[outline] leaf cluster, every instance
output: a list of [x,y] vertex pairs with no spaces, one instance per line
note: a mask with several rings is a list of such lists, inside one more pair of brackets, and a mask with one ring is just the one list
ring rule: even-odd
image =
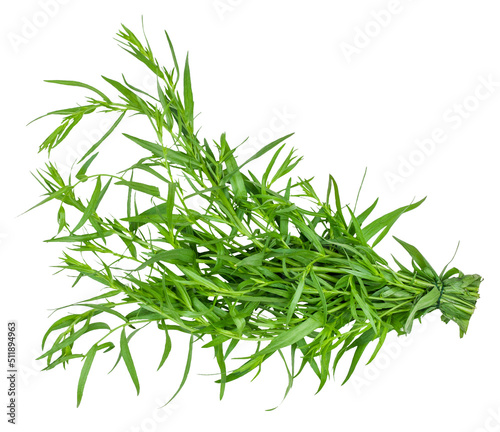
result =
[[[46,241],[65,243],[60,269],[77,276],[74,285],[86,277],[101,285],[104,293],[74,304],[85,311],[69,314],[55,321],[44,336],[42,347],[51,333],[58,334],[54,342],[39,358],[47,358],[47,370],[77,358],[84,362],[76,394],[79,404],[95,356],[116,349],[112,338],[116,333],[119,352],[115,366],[123,360],[138,394],[139,380],[129,346],[132,338],[143,328],[153,323],[163,334],[164,351],[158,367],[163,367],[172,349],[171,331],[178,331],[190,335],[187,362],[178,392],[188,377],[195,341],[212,350],[219,369],[220,398],[224,393],[226,384],[251,372],[259,373],[265,360],[275,354],[282,357],[289,380],[285,397],[296,378],[307,365],[317,375],[319,392],[346,352],[352,353],[351,365],[344,382],[349,379],[366,348],[374,341],[371,362],[380,350],[389,332],[410,333],[413,321],[438,308],[445,322],[453,320],[465,334],[478,297],[479,275],[466,276],[456,269],[437,274],[416,248],[396,238],[411,257],[411,270],[398,263],[395,271],[374,250],[401,215],[418,207],[424,200],[412,203],[370,221],[378,200],[362,212],[342,204],[337,183],[330,175],[326,198],[319,198],[310,179],[292,179],[289,175],[302,159],[286,146],[289,134],[261,148],[250,158],[240,163],[225,134],[210,142],[201,138],[195,127],[195,110],[188,56],[181,69],[169,35],[165,33],[172,60],[172,69],[160,65],[146,38],[144,43],[124,25],[117,38],[122,48],[144,65],[156,77],[156,91],[153,95],[129,83],[123,75],[121,81],[102,77],[118,97],[111,97],[95,87],[75,81],[51,80],[58,85],[84,88],[92,93],[84,104],[46,114],[61,117],[61,123],[42,143],[39,150],[54,151],[85,116],[102,111],[116,118],[112,126],[77,163],[65,180],[51,161],[34,175],[46,191],[44,199],[33,208],[48,202],[58,202],[56,236]],[[123,132],[122,139],[139,147],[144,156],[118,173],[92,173],[93,162],[99,157],[100,147],[128,116],[137,115],[147,119],[154,139]],[[238,343],[256,343],[255,353],[242,359],[240,366],[229,372],[227,362]],[[125,190],[127,198],[109,217],[101,209],[104,201]],[[99,334],[86,352],[76,353],[79,338],[97,330]],[[262,176],[250,171],[254,161],[267,161]],[[82,191],[91,184],[92,193],[87,198]]]

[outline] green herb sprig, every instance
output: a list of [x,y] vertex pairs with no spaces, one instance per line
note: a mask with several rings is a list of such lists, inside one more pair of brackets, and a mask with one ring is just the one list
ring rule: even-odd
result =
[[[190,335],[188,358],[177,396],[188,377],[195,341],[212,350],[219,369],[220,399],[227,383],[254,371],[258,374],[265,360],[277,353],[284,361],[289,380],[285,397],[295,379],[307,365],[318,378],[320,391],[344,354],[354,352],[345,381],[349,379],[368,345],[376,341],[369,363],[375,358],[390,331],[403,335],[410,332],[414,321],[437,309],[442,313],[442,320],[458,323],[461,337],[465,334],[477,300],[480,275],[465,275],[455,268],[437,273],[415,247],[396,238],[412,259],[410,269],[395,259],[398,268],[395,272],[373,249],[384,238],[401,215],[418,207],[423,200],[402,207],[367,223],[379,200],[362,212],[341,203],[337,182],[330,175],[326,199],[319,198],[309,179],[292,180],[288,175],[302,159],[284,145],[290,134],[267,145],[240,164],[224,133],[213,143],[201,138],[195,126],[195,112],[188,57],[181,71],[170,37],[166,35],[173,63],[171,70],[159,64],[146,38],[143,43],[124,25],[117,38],[122,48],[146,66],[156,76],[156,94],[150,94],[127,82],[102,77],[119,95],[113,99],[95,87],[75,81],[48,81],[65,86],[81,87],[92,92],[84,104],[46,114],[61,117],[61,123],[39,146],[50,154],[85,116],[98,112],[116,116],[112,126],[77,163],[65,179],[51,161],[34,175],[46,191],[45,198],[35,206],[59,200],[57,236],[46,241],[68,243],[59,269],[76,274],[75,286],[82,278],[91,279],[102,286],[104,293],[72,305],[84,312],[67,314],[53,323],[43,338],[42,347],[48,370],[77,358],[84,362],[77,388],[77,406],[81,401],[88,374],[95,357],[115,349],[114,339],[120,346],[116,364],[123,360],[138,394],[141,388],[128,343],[145,326],[153,324],[163,333],[164,352],[158,368],[164,365],[172,349],[170,333],[176,330]],[[139,147],[144,156],[120,172],[91,174],[92,163],[99,157],[98,150],[127,116],[145,116],[156,138],[152,141],[125,132],[122,139]],[[238,343],[256,342],[256,351],[230,372],[225,364]],[[109,217],[100,209],[107,199],[119,197],[125,190],[127,198]],[[270,157],[263,175],[258,177],[248,168],[265,157]],[[90,350],[81,353],[79,338],[90,333],[95,338]],[[44,347],[50,334],[58,334],[51,347]],[[89,183],[93,192],[84,199]],[[149,179],[139,182],[137,176]]]

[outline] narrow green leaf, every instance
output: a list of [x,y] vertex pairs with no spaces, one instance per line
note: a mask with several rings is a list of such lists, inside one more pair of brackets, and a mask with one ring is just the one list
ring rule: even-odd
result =
[[[96,150],[112,133],[120,123],[123,119],[127,112],[125,109],[108,131],[94,144],[92,146],[79,161],[80,164],[83,160],[84,160]],[[88,161],[87,163],[87,169],[90,164]]]
[[178,75],[179,75],[179,66],[177,60],[177,59],[173,45],[171,40],[167,32],[165,30],[165,35],[167,39],[172,57],[173,61],[174,61],[175,69]]
[[103,93],[97,89],[87,84],[76,81],[60,80],[45,80],[45,82],[58,84],[61,85],[80,87],[91,90],[92,91],[96,93],[105,101],[111,104],[111,100]]
[[137,391],[137,395],[140,391],[140,386],[135,367],[132,358],[129,347],[127,338],[124,327],[121,332],[120,343],[120,348],[122,357],[133,382]]
[[201,166],[198,162],[184,153],[180,151],[169,149],[163,147],[158,144],[147,141],[127,134],[122,134],[126,137],[150,152],[159,157],[165,157],[169,162],[183,166]]
[[58,225],[58,230],[57,234],[61,233],[61,232],[64,228],[66,225],[66,218],[64,206],[61,204],[60,208],[59,208],[57,217],[59,226]]
[[170,230],[172,231],[174,227],[173,218],[173,212],[175,204],[175,202],[176,184],[172,183],[168,183],[168,192],[166,206],[166,214],[167,224]]
[[277,159],[280,153],[285,146],[287,144],[284,144],[278,148],[273,155],[270,162],[269,162],[267,167],[263,175],[261,183],[262,183],[263,188],[267,188],[268,187],[267,182],[268,178]]
[[321,326],[323,319],[321,312],[316,312],[315,314],[300,324],[285,332],[281,333],[273,339],[267,347],[252,356],[252,357],[263,356],[274,352],[279,349],[283,348],[296,342],[307,336],[316,329]]
[[338,186],[334,178],[330,175],[329,177],[329,181],[327,195],[327,203],[328,203],[331,190],[331,189],[333,185],[335,199],[336,211],[335,216],[338,217],[340,222],[342,222],[343,226],[345,227],[347,226],[342,212],[342,207],[340,199],[340,195]]
[[355,235],[356,233],[356,238],[360,241],[362,245],[367,246],[367,243],[362,230],[359,222],[349,207],[348,205],[347,208],[349,212],[351,217],[351,221],[350,224],[354,227]]
[[75,342],[78,338],[87,333],[96,330],[109,330],[110,328],[108,324],[104,323],[92,323],[90,324],[85,324],[82,328],[66,338],[62,341],[52,346],[52,348],[47,351],[37,358],[37,360],[47,357],[64,348],[70,345]]
[[378,202],[378,197],[370,207],[369,207],[357,217],[357,219],[360,225],[361,226],[364,222],[374,210]]
[[95,239],[107,237],[116,233],[111,230],[107,230],[100,233],[96,233],[77,235],[73,235],[54,238],[44,241],[47,242],[73,242],[75,243],[80,242],[84,242]]
[[191,335],[189,345],[188,357],[187,358],[186,365],[182,380],[179,387],[175,393],[165,405],[169,404],[177,395],[180,392],[184,385],[187,379],[190,369],[192,360],[193,344],[193,335]]
[[138,106],[139,100],[143,100],[132,91],[119,82],[115,80],[102,76],[102,78],[110,84],[116,89],[124,96],[126,100],[134,106]]
[[84,182],[87,178],[86,173],[89,167],[98,155],[98,153],[95,153],[94,155],[85,162],[77,173],[75,177],[79,180]]
[[145,193],[153,196],[158,197],[160,196],[160,192],[158,188],[158,187],[137,182],[124,180],[120,180],[115,183],[115,185],[123,185],[129,187],[130,189]]
[[224,153],[225,161],[228,172],[232,173],[229,179],[231,183],[235,197],[238,201],[239,200],[245,199],[247,194],[244,181],[243,176],[240,171],[234,156],[232,153],[226,140],[225,134],[221,134],[221,148]]
[[295,291],[287,311],[286,325],[289,325],[290,322],[292,317],[295,312],[297,305],[298,302],[302,294],[304,288],[305,282],[305,273],[304,273],[301,278]]
[[86,314],[79,315],[75,314],[71,314],[63,317],[54,322],[49,328],[44,335],[42,341],[41,346],[43,351],[46,340],[53,331],[61,329],[77,323],[87,318]]
[[189,64],[189,57],[187,54],[185,63],[184,74],[184,101],[186,113],[189,122],[192,124],[194,115],[194,107],[192,87],[191,80]]
[[376,240],[372,246],[372,247],[379,243],[383,239],[390,229],[399,218],[403,214],[416,208],[422,204],[425,200],[425,198],[415,203],[405,206],[391,212],[379,218],[372,222],[363,229],[363,233],[365,238],[367,242],[378,233],[382,230],[382,232]]
[[78,383],[77,390],[77,408],[80,404],[82,399],[84,389],[90,369],[97,351],[97,343],[90,348],[86,355],[84,364],[81,371],[80,376]]
[[424,257],[418,250],[418,249],[411,245],[395,237],[393,238],[402,245],[412,258],[424,272],[428,273],[432,277],[436,280],[438,279],[438,274]]
[[314,272],[310,272],[310,276],[312,280],[313,285],[317,290],[321,301],[323,317],[324,318],[323,325],[326,325],[328,313],[327,310],[327,304],[325,295],[323,291],[323,288],[318,277]]
[[427,294],[420,298],[420,299],[415,305],[412,309],[408,317],[405,325],[405,329],[406,333],[411,332],[413,322],[415,314],[419,311],[423,309],[430,308],[436,306],[440,295],[440,290],[434,286]]
[[170,263],[175,264],[189,264],[193,262],[195,258],[194,250],[188,249],[172,249],[174,250],[163,251],[157,252],[153,257],[146,261],[138,267],[135,271],[141,270],[153,264],[161,261]]
[[95,188],[90,200],[80,220],[77,225],[73,228],[72,233],[76,232],[76,231],[82,227],[89,218],[96,210],[99,204],[99,200],[101,193],[101,176],[97,177]]
[[65,194],[67,192],[71,191],[72,187],[70,186],[65,186],[54,192],[48,195],[48,197],[43,200],[23,213],[24,214],[36,208],[41,205],[46,203],[56,198],[58,198]]
[[68,363],[69,361],[70,360],[78,358],[82,358],[86,357],[82,354],[68,354],[70,355],[65,355],[60,357],[54,361],[49,364],[49,365],[42,369],[44,371],[50,370],[57,366],[57,365],[62,364]]
[[349,379],[352,375],[360,359],[368,344],[364,344],[357,347],[354,354],[352,359],[351,364],[346,377],[342,383],[343,386]]
[[[224,356],[223,348],[222,344],[217,344],[219,345],[214,345],[214,349],[215,355],[220,371],[221,375],[220,382],[220,392],[219,397],[221,401],[225,392],[226,378],[227,378],[226,367]],[[212,334],[212,340],[215,340],[215,336]]]
[[[117,359],[115,363],[111,369],[108,373],[108,374],[112,372],[116,367],[119,363],[122,358],[123,358],[121,349],[118,354]],[[142,327],[139,327],[134,330],[127,336],[126,341],[129,343],[132,338],[133,338],[135,334],[137,334]]]
[[171,350],[172,344],[170,336],[163,320],[162,319],[163,328],[165,332],[165,336],[166,338],[164,350],[160,363],[157,369],[158,370],[162,367],[168,357]]
[[[251,157],[244,162],[244,163],[239,166],[239,170],[250,162],[259,158],[287,139],[293,135],[295,134],[291,133],[276,140],[265,146],[258,151]],[[229,173],[227,177],[232,175],[234,173]]]

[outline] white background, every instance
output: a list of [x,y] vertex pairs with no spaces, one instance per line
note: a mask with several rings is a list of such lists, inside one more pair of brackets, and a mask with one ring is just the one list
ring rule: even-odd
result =
[[[17,430],[97,431],[240,430],[298,430],[321,428],[325,430],[446,431],[463,432],[500,430],[500,353],[498,349],[498,305],[500,301],[496,272],[499,265],[498,206],[500,121],[500,5],[495,0],[334,1],[171,1],[40,1],[4,2],[0,16],[1,41],[0,258],[2,273],[1,323],[17,319],[19,330],[20,394]],[[141,383],[141,394],[137,396],[123,364],[108,376],[116,353],[98,354],[89,378],[81,407],[76,409],[76,388],[80,367],[77,360],[67,367],[40,373],[40,340],[54,317],[48,318],[50,309],[97,294],[97,286],[90,284],[70,288],[71,279],[54,273],[62,247],[42,242],[56,233],[56,206],[45,206],[23,216],[17,216],[36,202],[43,191],[29,173],[43,166],[47,154],[37,154],[39,144],[57,124],[52,118],[25,127],[30,120],[48,111],[82,103],[85,91],[43,83],[44,79],[77,79],[107,89],[100,74],[119,79],[122,72],[135,83],[148,86],[148,74],[117,46],[113,38],[122,23],[139,33],[142,14],[152,46],[160,57],[168,58],[163,29],[169,31],[180,57],[189,49],[200,136],[217,138],[224,130],[233,146],[250,135],[255,147],[290,132],[297,132],[289,142],[306,158],[296,169],[301,177],[315,176],[315,186],[324,194],[329,172],[337,178],[344,201],[353,203],[365,166],[369,171],[359,204],[365,207],[380,196],[379,214],[427,195],[426,203],[396,224],[393,234],[415,244],[439,271],[451,257],[458,241],[462,241],[454,264],[465,272],[482,274],[481,298],[467,335],[460,340],[455,324],[444,325],[435,314],[416,327],[409,338],[390,337],[377,362],[368,366],[361,365],[351,381],[341,387],[342,376],[330,381],[318,395],[316,378],[307,369],[297,380],[287,400],[275,411],[265,412],[280,403],[287,381],[281,359],[270,359],[255,382],[246,377],[228,385],[224,400],[218,401],[218,387],[207,374],[217,372],[212,353],[196,344],[191,375],[183,390],[166,411],[157,409],[178,387],[185,361],[188,338],[174,335],[172,354],[161,372],[155,372],[162,350],[163,336],[151,329],[133,339],[131,347]],[[90,119],[53,156],[63,166],[104,131]],[[389,259],[391,252],[408,263],[405,253],[390,236],[377,249]],[[416,141],[429,138],[441,134],[440,142],[421,150]],[[1,379],[0,397],[6,401],[6,379]],[[124,126],[121,131],[140,135],[140,131]],[[120,136],[109,144],[120,145]]]

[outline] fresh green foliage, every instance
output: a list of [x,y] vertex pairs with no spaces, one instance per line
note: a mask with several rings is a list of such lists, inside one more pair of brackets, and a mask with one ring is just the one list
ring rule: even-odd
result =
[[[105,293],[70,306],[84,312],[68,314],[55,322],[43,337],[42,348],[50,334],[56,331],[57,339],[39,358],[47,358],[47,370],[79,357],[83,364],[76,397],[79,406],[94,358],[115,348],[110,339],[120,334],[117,364],[123,361],[138,394],[140,386],[131,348],[132,337],[152,322],[160,330],[157,343],[165,346],[159,367],[164,365],[172,349],[171,331],[190,334],[187,362],[178,392],[188,378],[195,343],[202,340],[203,348],[212,349],[220,372],[220,398],[229,382],[260,369],[265,360],[277,353],[284,361],[289,381],[286,393],[307,364],[319,378],[319,392],[346,352],[354,352],[346,380],[350,377],[368,345],[374,341],[372,361],[390,331],[403,335],[411,331],[413,321],[439,308],[443,320],[458,323],[461,337],[465,334],[478,297],[479,275],[465,275],[455,268],[438,274],[416,248],[396,238],[411,258],[411,270],[399,263],[396,272],[373,249],[386,235],[401,215],[419,206],[424,200],[404,206],[366,224],[378,201],[360,213],[342,204],[337,183],[331,176],[325,201],[319,198],[309,180],[287,178],[300,160],[293,150],[285,152],[288,135],[265,146],[240,164],[224,133],[213,143],[200,138],[194,124],[195,110],[188,57],[182,72],[168,34],[167,39],[173,61],[172,70],[159,65],[147,41],[143,44],[125,25],[117,36],[122,47],[154,73],[157,82],[155,94],[150,95],[126,82],[103,77],[118,95],[118,100],[87,84],[71,81],[48,81],[59,85],[79,87],[93,92],[84,104],[46,114],[62,118],[61,125],[44,140],[39,150],[54,151],[82,119],[91,113],[104,112],[116,119],[107,133],[79,160],[64,180],[51,161],[35,177],[47,192],[40,204],[59,201],[57,236],[47,241],[68,243],[60,268],[76,276],[75,285],[83,278],[93,279]],[[152,128],[153,140],[124,133],[121,139],[128,145],[135,145],[143,155],[136,163],[120,172],[92,173],[93,163],[99,159],[98,150],[127,117],[138,115],[146,119]],[[238,343],[256,343],[257,349],[234,370],[227,371],[227,360]],[[253,162],[269,157],[262,179],[249,170]],[[97,340],[83,354],[80,338],[90,333]],[[115,211],[107,217],[100,208],[111,198]],[[116,198],[124,196],[122,206],[117,207]],[[294,363],[299,354],[301,361],[298,370]],[[107,315],[107,322],[96,321]]]

